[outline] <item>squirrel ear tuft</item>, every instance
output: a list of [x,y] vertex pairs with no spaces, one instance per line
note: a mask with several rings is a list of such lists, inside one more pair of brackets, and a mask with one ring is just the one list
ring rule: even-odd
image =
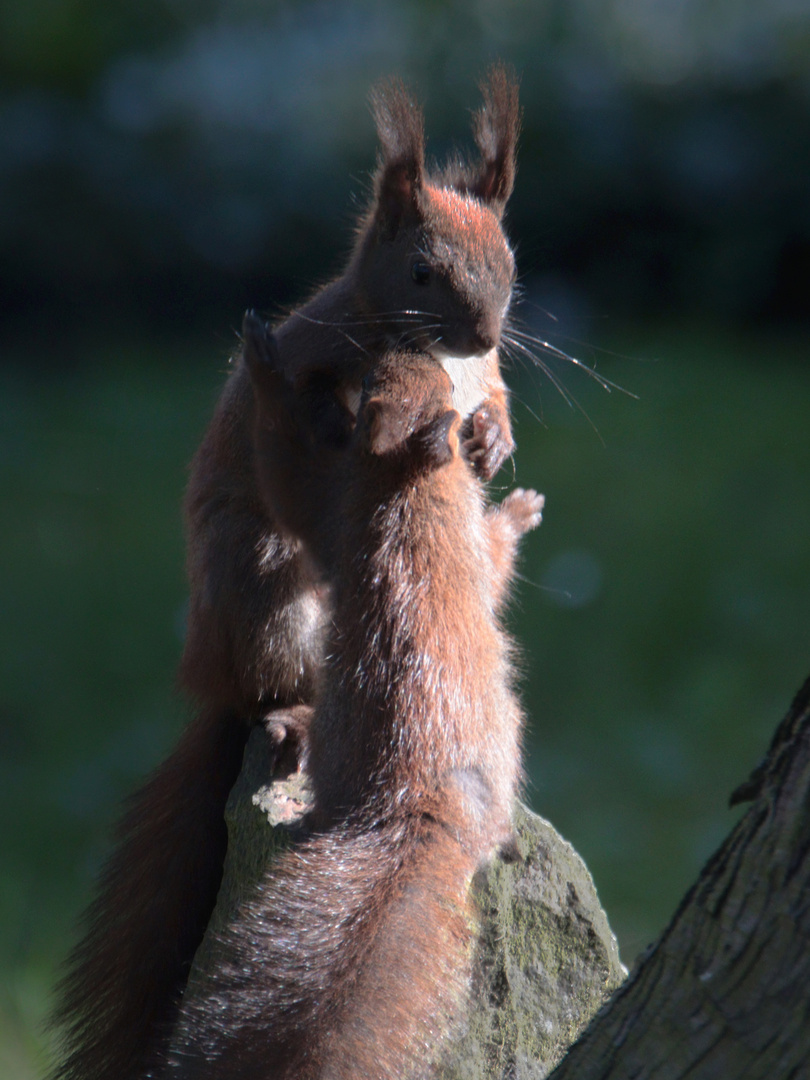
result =
[[516,149],[520,126],[519,85],[514,70],[501,63],[492,66],[481,86],[483,105],[473,116],[473,134],[482,159],[477,174],[468,185],[469,192],[486,203],[500,217],[513,190],[516,168]]
[[280,359],[274,334],[268,323],[258,317],[253,310],[247,310],[244,315],[241,334],[244,360],[247,366],[255,389],[277,393],[281,384],[285,381],[280,371]]
[[377,84],[371,93],[371,104],[380,145],[380,158],[375,179],[378,219],[385,232],[394,236],[402,220],[418,213],[418,198],[424,182],[424,129],[422,111],[412,98],[405,85],[399,79]]

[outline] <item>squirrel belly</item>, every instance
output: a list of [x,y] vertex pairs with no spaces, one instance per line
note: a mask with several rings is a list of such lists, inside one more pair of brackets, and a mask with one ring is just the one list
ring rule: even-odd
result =
[[[86,921],[86,934],[69,963],[56,1016],[63,1035],[64,1057],[53,1076],[62,1080],[141,1080],[163,1054],[197,945],[205,932],[221,876],[225,846],[223,811],[251,725],[313,700],[321,669],[332,582],[299,538],[278,519],[261,492],[254,443],[257,401],[245,360],[239,356],[193,463],[185,506],[190,594],[189,619],[179,681],[200,709],[174,752],[134,798]],[[316,422],[340,430],[339,401],[354,423],[363,383],[395,344],[412,346],[456,365],[459,405],[463,395],[462,465],[474,486],[492,477],[513,448],[507,397],[496,352],[514,281],[514,259],[501,223],[513,185],[519,114],[516,83],[497,66],[483,86],[484,102],[472,122],[479,160],[469,164],[454,160],[438,173],[425,168],[422,113],[397,83],[379,89],[372,98],[380,148],[372,201],[358,223],[355,244],[344,273],[275,327],[280,367],[299,395],[330,404]]]
[[480,487],[460,453],[458,414],[451,409],[449,378],[429,354],[396,354],[380,362],[345,455],[329,447],[332,486],[319,485],[323,447],[304,453],[307,410],[267,368],[277,362],[271,337],[261,338],[256,319],[245,326],[246,351],[261,401],[257,445],[298,467],[301,499],[332,500],[329,512],[340,524],[337,542],[324,535],[314,514],[296,509],[295,526],[333,582],[332,612],[322,679],[309,732],[308,763],[315,803],[309,839],[281,855],[221,938],[221,958],[182,1008],[165,1075],[191,1080],[403,1078],[421,1076],[463,1015],[470,978],[470,948],[476,925],[468,887],[475,871],[509,835],[512,802],[519,779],[520,710],[511,688],[510,645],[497,619],[518,537],[539,522],[540,496],[520,490],[497,509],[485,509]]

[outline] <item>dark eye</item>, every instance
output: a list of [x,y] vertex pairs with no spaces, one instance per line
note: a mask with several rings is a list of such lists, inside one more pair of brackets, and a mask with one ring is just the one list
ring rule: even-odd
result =
[[420,285],[425,285],[429,282],[431,274],[431,269],[430,265],[424,262],[415,262],[411,268],[411,276],[414,282]]

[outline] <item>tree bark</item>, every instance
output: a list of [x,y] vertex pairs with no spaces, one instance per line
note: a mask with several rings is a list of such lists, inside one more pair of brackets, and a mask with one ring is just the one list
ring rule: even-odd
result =
[[553,1080],[721,1080],[786,1080],[810,1077],[810,682],[808,678],[775,735],[767,757],[732,797],[732,803],[753,800],[750,808],[712,858],[682,902],[668,928],[553,1073]]

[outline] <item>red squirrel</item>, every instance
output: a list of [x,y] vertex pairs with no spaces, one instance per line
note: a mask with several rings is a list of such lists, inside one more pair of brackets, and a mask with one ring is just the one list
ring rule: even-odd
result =
[[[311,702],[320,665],[328,583],[317,576],[298,539],[281,533],[259,492],[254,461],[255,392],[243,358],[238,354],[211,424],[194,459],[185,503],[190,603],[180,682],[200,708],[171,754],[130,801],[93,902],[85,917],[85,935],[69,960],[56,1016],[65,1052],[53,1076],[63,1080],[136,1080],[147,1072],[165,1047],[188,971],[215,904],[227,842],[222,811],[237,776],[250,726],[286,708]],[[275,327],[280,367],[303,394],[327,385],[350,415],[356,413],[362,381],[392,346],[413,346],[433,354],[453,381],[453,405],[464,418],[463,453],[479,478],[489,479],[513,448],[505,388],[499,372],[497,349],[514,279],[514,259],[501,224],[513,184],[519,117],[517,85],[502,67],[494,67],[482,87],[484,100],[473,124],[480,160],[469,165],[456,158],[436,173],[425,168],[422,114],[403,87],[394,83],[377,90],[372,99],[381,151],[370,205],[359,221],[354,246],[344,272]]]
[[542,497],[516,489],[498,506],[485,506],[484,493],[459,451],[460,414],[452,408],[452,384],[439,362],[428,353],[394,351],[377,362],[346,451],[340,439],[324,447],[320,405],[285,381],[272,338],[255,316],[244,327],[245,357],[257,385],[257,468],[260,484],[282,527],[299,535],[332,584],[330,625],[309,734],[308,769],[315,799],[309,834],[278,857],[220,939],[225,955],[195,983],[195,994],[182,1007],[164,1076],[195,1080],[403,1080],[423,1074],[462,1015],[468,987],[475,914],[468,895],[472,875],[511,834],[511,811],[519,776],[520,709],[512,691],[511,646],[497,619],[520,536],[539,522]]

